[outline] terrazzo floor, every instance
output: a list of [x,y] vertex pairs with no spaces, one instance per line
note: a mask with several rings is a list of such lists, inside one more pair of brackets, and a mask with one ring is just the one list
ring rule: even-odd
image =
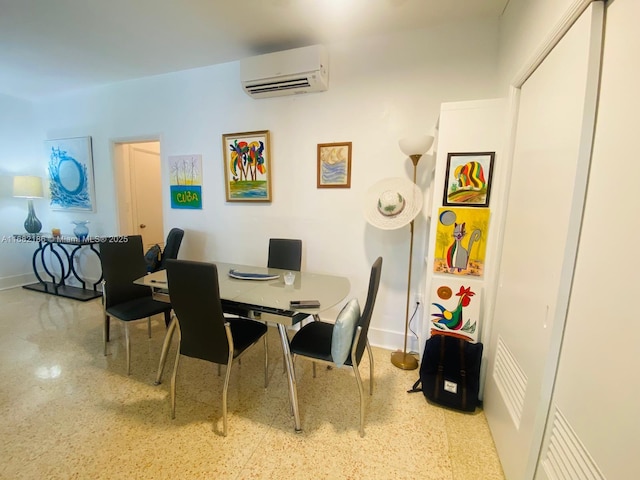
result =
[[[227,438],[222,436],[221,393],[223,378],[214,365],[182,356],[178,377],[176,419],[170,420],[169,381],[175,353],[175,338],[162,385],[153,386],[165,328],[161,316],[152,320],[152,339],[148,338],[144,320],[131,325],[131,376],[126,375],[123,327],[114,320],[108,356],[102,354],[102,313],[100,300],[81,302],[17,288],[0,291],[0,416],[0,479],[396,479],[481,480],[504,479],[484,414],[479,408],[474,414],[459,413],[429,404],[421,394],[407,394],[418,372],[397,370],[389,361],[390,351],[374,347],[375,376],[373,397],[367,397],[365,437],[359,437],[359,398],[352,370],[318,368],[317,378],[312,377],[311,362],[298,361],[296,366],[302,433],[294,433],[278,335],[274,327],[269,330],[269,387],[264,389],[263,345],[259,343],[233,366],[228,397],[229,419]],[[360,367],[368,391],[368,358]]]

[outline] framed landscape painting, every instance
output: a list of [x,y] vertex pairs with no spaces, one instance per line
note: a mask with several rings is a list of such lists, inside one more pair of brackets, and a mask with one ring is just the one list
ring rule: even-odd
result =
[[471,152],[467,153],[448,153],[443,204],[449,206],[487,207],[489,204],[495,152]]
[[230,202],[270,202],[272,198],[271,193],[271,166],[269,130],[251,132],[224,134],[222,137],[226,200]]
[[352,142],[343,142],[341,143],[332,143],[318,144],[317,149],[317,188],[350,188],[351,172],[351,156]]
[[79,137],[44,141],[48,159],[50,206],[52,210],[60,210],[95,211],[95,204],[94,181],[91,137]]

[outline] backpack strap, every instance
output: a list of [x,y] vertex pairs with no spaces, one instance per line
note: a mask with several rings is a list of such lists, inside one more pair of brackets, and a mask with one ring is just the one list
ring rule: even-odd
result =
[[434,401],[437,401],[441,389],[444,384],[444,374],[445,352],[445,337],[440,334],[440,356],[438,364],[436,379],[434,386]]
[[467,380],[465,362],[465,352],[466,340],[461,339],[459,340],[460,364],[460,372],[462,387],[462,409],[467,410]]
[[413,393],[420,392],[422,391],[422,387],[420,386],[421,382],[421,379],[418,379],[413,385],[411,389],[406,392],[409,393]]

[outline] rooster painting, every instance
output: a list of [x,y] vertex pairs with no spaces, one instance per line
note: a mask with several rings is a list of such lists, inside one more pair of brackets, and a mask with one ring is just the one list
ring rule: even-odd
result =
[[434,329],[440,333],[455,332],[465,336],[472,336],[475,332],[477,323],[475,320],[472,324],[470,318],[464,323],[464,308],[469,306],[471,302],[471,297],[476,296],[470,287],[461,286],[456,296],[459,297],[457,305],[454,310],[449,310],[439,303],[432,303],[439,311],[439,313],[432,313],[432,322]]

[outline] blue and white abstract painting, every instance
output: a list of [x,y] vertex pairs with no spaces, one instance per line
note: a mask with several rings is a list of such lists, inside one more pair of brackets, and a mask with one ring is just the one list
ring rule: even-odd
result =
[[64,139],[50,140],[44,142],[49,160],[49,167],[50,207],[55,210],[70,210],[91,211],[95,210],[91,136]]

